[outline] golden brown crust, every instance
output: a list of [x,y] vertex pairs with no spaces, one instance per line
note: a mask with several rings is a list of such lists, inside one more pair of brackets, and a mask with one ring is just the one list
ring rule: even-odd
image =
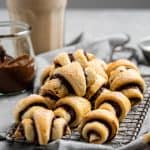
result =
[[64,107],[59,107],[55,109],[54,112],[54,113],[57,117],[64,118],[67,122],[68,124],[71,120],[71,116],[72,117],[69,112],[64,109]]
[[16,122],[19,122],[23,114],[30,108],[34,106],[39,106],[47,108],[51,109],[49,108],[51,108],[51,104],[48,100],[41,96],[39,95],[33,94],[29,96],[20,100],[16,105],[14,111],[14,117]]
[[81,49],[76,50],[75,52],[71,53],[64,53],[66,52],[58,54],[54,59],[54,63],[56,66],[57,67],[65,66],[65,65],[69,64],[74,61],[76,61],[80,63],[82,67],[85,67],[83,68],[87,67],[88,60],[89,61],[90,61],[94,59],[95,57],[93,54],[89,53],[86,52]]
[[84,96],[86,91],[86,81],[85,76],[83,70],[81,66],[78,62],[74,62],[72,63],[62,67],[55,70],[54,75],[57,75],[58,74],[62,76],[68,81],[73,88],[76,94],[76,95],[80,96]]
[[[73,127],[79,126],[78,125],[81,121],[82,119],[86,114],[87,113],[91,110],[91,106],[88,100],[84,98],[76,96],[70,96],[68,97],[63,98],[56,102],[56,108],[67,106],[74,111],[75,115],[74,119],[71,123],[70,121],[70,126]],[[60,115],[55,111],[55,115],[58,116]]]
[[94,85],[94,81],[95,82],[97,78],[97,74],[92,68],[88,67],[86,68],[85,69],[86,76],[87,84],[87,88],[91,86],[93,83]]
[[23,119],[21,123],[22,123],[24,130],[24,135],[27,141],[30,141],[28,142],[33,143],[35,140],[35,133],[33,120],[29,119]]
[[[94,95],[98,92],[97,91],[104,87],[107,83],[107,80],[101,76],[97,75],[96,78],[95,82],[90,86],[88,88],[86,94],[86,98],[92,102],[92,101],[96,101],[95,100],[98,95],[95,97]],[[94,100],[92,97],[94,96]]]
[[137,66],[130,61],[125,59],[120,59],[118,60],[117,60],[108,64],[106,72],[107,72],[108,76],[110,76],[111,72],[121,66],[125,66],[127,68],[133,69],[139,72],[139,69],[136,67]]
[[57,55],[54,59],[54,64],[56,64],[57,66],[57,64],[61,66],[63,66],[71,63],[71,62],[67,53],[63,52],[65,53],[61,53]]
[[33,117],[34,112],[40,110],[38,111],[43,110],[44,110],[46,109],[40,106],[32,106],[34,107],[30,107],[27,111],[26,110],[22,116],[22,120],[27,119],[32,119]]
[[34,111],[33,118],[34,122],[35,120],[35,125],[37,133],[38,139],[38,143],[41,145],[43,145],[47,144],[50,138],[52,123],[53,117],[54,119],[54,113],[50,110],[46,110],[47,109],[43,110],[40,110]]
[[[118,120],[114,114],[106,110],[101,109],[97,109],[97,110],[92,111],[88,113],[87,114],[83,119],[78,128],[79,130],[79,131],[84,139],[87,139],[87,134],[85,133],[87,129],[89,131],[87,132],[92,134],[95,133],[100,136],[98,142],[96,139],[97,143],[103,143],[111,139],[115,136],[117,132],[119,127],[119,123]],[[90,124],[92,124],[88,129],[85,128],[88,128],[85,126]],[[101,136],[104,137],[102,141],[100,140]],[[109,136],[107,138],[107,132],[109,132]],[[100,123],[99,126],[96,124]],[[89,134],[89,137],[88,138],[91,139]],[[98,130],[96,129],[100,129],[100,131]]]
[[[108,129],[104,124],[97,121],[92,121],[94,122],[88,123],[83,127],[82,131],[82,135],[85,139],[87,141],[90,143],[101,144],[107,141],[109,135],[109,131]],[[89,134],[92,128],[93,130],[94,128],[94,132],[90,134]]]
[[44,84],[45,81],[49,78],[50,78],[55,68],[53,64],[49,66],[44,69],[41,76],[40,81],[41,81],[41,85]]
[[102,103],[97,109],[103,109],[107,110],[111,112],[115,115],[116,115],[116,109],[110,104],[106,102]]
[[[77,50],[73,53],[74,59],[80,63],[83,68],[87,67],[88,63],[88,57],[87,59],[88,55],[85,56],[85,52],[81,49],[79,49]],[[86,52],[86,54],[87,54],[87,53]]]
[[88,62],[88,67],[91,67],[94,71],[95,69],[95,72],[99,75],[100,75],[106,79],[107,81],[108,79],[108,77],[105,71],[107,65],[105,64],[106,63],[99,59],[93,59],[93,60]]
[[116,77],[116,75],[117,77],[119,73],[127,71],[127,69],[123,66],[121,66],[111,72],[111,74],[109,78],[109,84],[111,84]]
[[12,136],[13,139],[18,140],[22,140],[26,139],[28,142],[33,143],[35,139],[35,133],[33,121],[30,119],[25,119],[21,121],[18,125]]
[[63,97],[70,94],[69,93],[69,92],[65,85],[63,84],[62,83],[60,80],[56,78],[57,79],[52,79],[45,82],[45,83],[40,89],[39,94],[45,97],[46,95],[46,97],[49,96],[49,98],[53,99],[54,95],[55,97],[59,97],[55,99],[58,100],[56,99]]
[[[108,90],[104,90],[106,91],[102,92],[100,96],[96,99],[95,104],[95,109],[99,108],[102,105],[100,104],[106,103],[111,104],[114,108],[116,112],[118,111],[118,113],[119,113],[117,117],[120,117],[118,118],[120,122],[121,121],[126,117],[128,112],[129,112],[131,108],[131,104],[128,98],[125,96],[120,92],[112,92]],[[118,108],[119,110],[117,110]]]
[[56,140],[62,138],[65,134],[66,136],[66,132],[68,135],[69,131],[71,135],[71,131],[69,129],[67,122],[64,118],[57,118],[53,121],[52,132],[51,140]]
[[132,105],[132,106],[136,105],[142,101],[143,99],[143,95],[140,90],[136,87],[132,87],[130,88],[124,89],[121,91],[127,98],[128,96],[128,98],[130,101]]
[[145,85],[145,83],[143,79],[137,71],[132,69],[129,69],[129,70],[121,72],[117,75],[111,83],[110,85],[110,89],[114,91],[116,90],[120,90],[121,87],[127,85],[138,85],[138,86],[143,92]]

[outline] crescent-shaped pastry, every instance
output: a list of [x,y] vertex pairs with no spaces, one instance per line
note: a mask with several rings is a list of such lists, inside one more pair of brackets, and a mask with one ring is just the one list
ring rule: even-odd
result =
[[40,82],[41,80],[41,85],[44,84],[45,81],[49,78],[50,78],[55,68],[53,64],[45,68],[41,75]]
[[95,56],[93,54],[89,53],[86,52],[81,49],[76,50],[75,52],[71,53],[61,53],[54,58],[54,62],[56,69],[57,67],[61,67],[63,66],[71,63],[72,62],[76,61],[80,63],[82,67],[85,67],[83,68],[87,67],[87,65],[88,61],[89,61],[95,58]]
[[142,92],[144,91],[145,83],[143,79],[137,71],[133,69],[130,69],[119,73],[113,80],[110,85],[110,89],[114,91],[116,90],[120,91],[124,89],[126,87],[132,85],[137,86]]
[[39,111],[41,110],[45,110],[45,108],[40,106],[32,106],[34,107],[30,107],[27,111],[24,112],[21,118],[22,120],[27,119],[32,119],[33,117],[34,112],[38,110]]
[[95,82],[90,86],[88,87],[86,93],[85,97],[92,103],[92,106],[95,102],[96,98],[100,95],[103,90],[103,89],[106,85],[107,84],[107,80],[101,76],[97,75]]
[[109,84],[111,84],[115,78],[117,76],[118,76],[119,73],[127,71],[127,69],[123,66],[121,66],[111,72],[111,76],[110,74],[109,78],[108,82],[109,80]]
[[21,124],[22,124],[24,131],[23,130],[24,134],[24,135],[28,142],[29,141],[31,143],[33,143],[35,139],[36,134],[35,136],[35,130],[33,121],[30,119],[25,119],[23,120],[22,120]]
[[108,64],[106,72],[107,72],[108,76],[110,76],[111,72],[121,66],[125,66],[127,68],[137,70],[135,71],[139,72],[139,70],[136,66],[135,64],[128,60],[124,59],[120,59],[118,60],[117,60]]
[[91,143],[100,143],[98,144],[105,143],[107,141],[111,140],[117,133],[119,127],[119,123],[117,118],[116,117],[112,112],[102,109],[98,109],[93,111],[92,111],[86,114],[86,115],[83,119],[78,128],[79,132],[80,133],[81,133],[82,138]]
[[22,120],[22,117],[26,111],[27,112],[31,107],[35,106],[39,106],[45,108],[51,109],[51,104],[48,100],[41,96],[39,95],[33,94],[19,101],[16,105],[14,111],[14,117],[16,122],[18,122]]
[[80,123],[82,119],[86,114],[88,112],[91,110],[91,106],[89,101],[86,99],[81,97],[75,96],[69,96],[64,98],[63,98],[56,102],[56,108],[54,112],[57,117],[61,117],[66,119],[66,120],[70,125],[72,127],[77,127],[79,123]]
[[61,80],[57,78],[56,79],[52,79],[45,82],[45,83],[40,89],[39,94],[45,97],[48,97],[54,101],[57,101],[59,98],[69,95],[69,92],[66,86],[66,85],[63,84],[62,80]]
[[18,141],[19,140],[25,140],[31,143],[42,145],[44,145],[48,143],[49,141],[56,140],[61,138],[65,135],[70,135],[71,133],[71,131],[68,125],[66,120],[63,118],[56,118],[53,111],[44,108],[38,107],[32,107],[32,113],[30,114],[30,118],[24,119],[19,123],[18,124],[11,136],[14,140]]
[[140,88],[138,88],[135,86],[131,86],[131,87],[123,89],[121,92],[127,97],[128,97],[128,98],[130,101],[132,106],[136,105],[142,101],[143,99],[143,95],[139,89]]
[[35,126],[37,133],[38,138],[38,142],[40,145],[44,145],[47,144],[50,139],[52,124],[52,122],[54,118],[54,113],[50,110],[48,110],[44,109],[46,110],[34,111],[33,117],[34,123],[35,121]]
[[56,68],[59,67],[69,64],[73,61],[73,57],[72,59],[73,55],[71,58],[71,55],[64,52],[65,53],[61,53],[57,55],[54,59],[54,63]]
[[[126,117],[128,112],[129,112],[131,108],[131,104],[129,99],[120,92],[112,92],[108,90],[104,90],[98,98],[96,99],[95,104],[95,109],[99,109],[98,108],[102,109],[106,109],[110,111],[114,112],[115,109],[116,114],[117,118],[118,116],[119,121],[121,121]],[[110,104],[111,106],[105,105],[107,104]],[[114,108],[113,110],[111,107],[112,106]],[[101,106],[102,104],[102,108]]]
[[[79,63],[78,62],[74,62],[70,64],[69,64],[55,70],[53,76],[52,80],[54,78],[59,78],[60,80],[64,80],[69,86],[69,88],[73,88],[72,89],[75,93],[76,95],[80,96],[84,96],[86,91],[86,80],[85,75],[83,69]],[[69,89],[68,90],[69,92]]]
[[53,122],[52,131],[51,136],[51,140],[56,140],[61,138],[65,135],[70,135],[71,133],[70,127],[69,129],[68,126],[67,121],[63,118],[56,118]]
[[25,119],[20,122],[12,136],[13,139],[18,140],[22,140],[26,139],[28,142],[33,143],[35,140],[36,135],[33,121],[30,119]]
[[87,85],[86,84],[87,88],[91,86],[93,83],[94,85],[95,80],[96,82],[97,77],[97,73],[94,71],[96,70],[94,70],[90,67],[86,67],[85,70],[86,77]]
[[92,60],[94,57],[95,56],[91,56],[93,55],[86,52],[81,49],[77,49],[79,50],[76,50],[73,54],[74,59],[80,63],[82,67],[85,67],[83,68],[87,67],[88,63],[88,61]]
[[107,80],[108,80],[108,77],[105,71],[106,67],[107,69],[107,64],[106,66],[105,62],[101,61],[103,60],[98,59],[94,59],[88,62],[88,66],[92,68],[92,69],[96,71],[96,73],[102,76]]

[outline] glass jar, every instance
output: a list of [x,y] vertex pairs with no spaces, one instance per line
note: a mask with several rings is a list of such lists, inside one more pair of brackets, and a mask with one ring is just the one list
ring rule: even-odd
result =
[[0,22],[0,95],[11,94],[17,93],[26,90],[24,89],[29,89],[33,86],[33,82],[35,75],[35,68],[34,53],[30,37],[31,29],[28,25],[22,22]]

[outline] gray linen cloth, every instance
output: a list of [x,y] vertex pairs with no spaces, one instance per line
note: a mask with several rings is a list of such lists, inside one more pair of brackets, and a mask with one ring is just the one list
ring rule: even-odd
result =
[[[17,101],[26,96],[30,94],[30,90],[29,92],[24,93],[14,96],[0,97],[0,150],[21,150],[19,149],[26,150],[31,150],[35,149],[42,150],[44,149],[49,150],[100,150],[113,150],[114,148],[113,146],[105,144],[106,145],[96,144],[91,144],[84,142],[73,141],[59,140],[52,142],[45,146],[35,146],[27,144],[21,143],[10,142],[5,140],[5,135],[10,126],[14,121],[13,120],[12,111],[14,106]],[[34,88],[33,92],[35,93],[38,89],[40,84],[39,79],[41,73],[44,68],[50,64],[55,56],[60,52],[72,52],[79,48],[82,48],[87,51],[90,52],[94,53],[98,58],[101,58],[105,60],[105,61],[109,61],[110,59],[111,52],[113,48],[120,45],[120,46],[127,42],[127,40],[123,34],[114,35],[106,37],[102,39],[94,39],[90,36],[84,33],[83,33],[64,48],[60,49],[50,52],[41,54],[36,57],[37,67],[37,73],[35,81]],[[150,109],[147,115],[140,132],[139,136],[136,140],[131,142],[131,143],[117,148],[120,150],[131,150],[129,149],[135,150],[133,149],[140,150],[146,150],[150,149],[150,145],[147,143],[150,143],[150,134],[144,134],[150,132]],[[125,52],[121,52],[114,55],[115,60],[116,59],[121,57],[129,59],[133,53],[134,52],[128,51]],[[133,61],[137,62],[137,64],[140,62],[145,62],[143,57],[139,50],[134,53]],[[143,64],[140,66],[142,74],[150,74],[150,68]]]

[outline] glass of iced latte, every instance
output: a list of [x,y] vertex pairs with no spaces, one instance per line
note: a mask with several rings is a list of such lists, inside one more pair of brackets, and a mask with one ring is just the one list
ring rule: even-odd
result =
[[65,9],[67,4],[67,0],[7,0],[7,6],[9,11],[10,17],[13,21],[23,21],[29,24],[32,28],[32,32],[31,37],[35,54],[37,54],[51,50],[63,47],[64,41],[64,21]]

